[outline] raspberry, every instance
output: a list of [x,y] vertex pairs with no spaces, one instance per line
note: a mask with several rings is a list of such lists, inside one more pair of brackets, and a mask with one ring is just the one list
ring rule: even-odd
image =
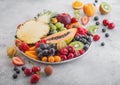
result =
[[109,29],[114,29],[115,28],[115,24],[114,23],[110,23],[108,26]]
[[93,40],[96,41],[98,41],[100,38],[101,37],[97,34],[93,36]]

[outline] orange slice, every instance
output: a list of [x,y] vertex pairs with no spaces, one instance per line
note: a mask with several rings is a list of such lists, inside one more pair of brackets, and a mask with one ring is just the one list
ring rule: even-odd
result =
[[40,59],[38,57],[36,51],[26,51],[25,53],[28,57],[38,60]]
[[77,10],[81,9],[83,7],[83,3],[79,0],[75,0],[77,1],[73,2],[72,7]]

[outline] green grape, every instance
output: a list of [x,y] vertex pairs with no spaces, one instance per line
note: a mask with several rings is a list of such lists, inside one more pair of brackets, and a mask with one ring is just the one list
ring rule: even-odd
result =
[[67,29],[65,27],[61,27],[60,30],[61,31],[63,31]]
[[57,33],[59,31],[55,30],[54,29],[53,33]]
[[57,28],[61,28],[62,24],[59,22],[58,22],[55,24]]
[[64,27],[64,24],[61,23],[61,27]]
[[55,25],[51,25],[51,30],[53,30],[53,31],[57,29]]

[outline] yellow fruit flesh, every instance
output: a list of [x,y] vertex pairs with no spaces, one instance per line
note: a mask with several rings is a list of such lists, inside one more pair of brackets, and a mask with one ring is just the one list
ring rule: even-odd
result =
[[38,21],[32,20],[29,21],[25,23],[21,26],[20,26],[19,30],[18,28],[16,34],[18,38],[19,39],[27,43],[28,44],[36,43],[36,42],[40,40],[40,38],[42,38],[45,34],[46,36],[49,31],[49,29],[50,29],[48,24],[42,23]]

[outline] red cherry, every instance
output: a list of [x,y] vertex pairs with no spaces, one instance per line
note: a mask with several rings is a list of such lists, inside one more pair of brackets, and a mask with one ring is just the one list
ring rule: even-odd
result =
[[32,68],[32,72],[34,72],[35,73],[40,71],[40,66],[33,66]]
[[30,81],[32,84],[37,83],[40,79],[40,75],[36,74],[33,74],[30,80]]
[[32,74],[32,70],[28,68],[27,67],[24,71],[24,73],[26,76],[30,76]]
[[95,41],[98,41],[100,38],[101,37],[97,34],[96,33],[93,37],[94,42]]
[[60,55],[61,59],[63,60],[67,60],[67,56],[65,55]]
[[80,55],[79,51],[75,51],[74,53],[74,57],[76,57],[80,56]]
[[110,23],[108,26],[108,29],[114,29],[115,28],[115,24],[114,23]]
[[73,53],[69,53],[68,55],[68,59],[72,59],[74,56],[74,54]]
[[68,50],[66,48],[62,48],[60,51],[61,54],[66,55],[68,54]]
[[103,20],[103,25],[105,26],[109,25],[109,21],[106,19]]
[[70,46],[67,47],[67,48],[70,53],[74,53],[75,51],[74,47]]
[[66,25],[66,28],[69,29],[70,29],[70,25]]
[[85,53],[85,50],[81,49],[83,50],[79,50],[79,52],[81,55]]

